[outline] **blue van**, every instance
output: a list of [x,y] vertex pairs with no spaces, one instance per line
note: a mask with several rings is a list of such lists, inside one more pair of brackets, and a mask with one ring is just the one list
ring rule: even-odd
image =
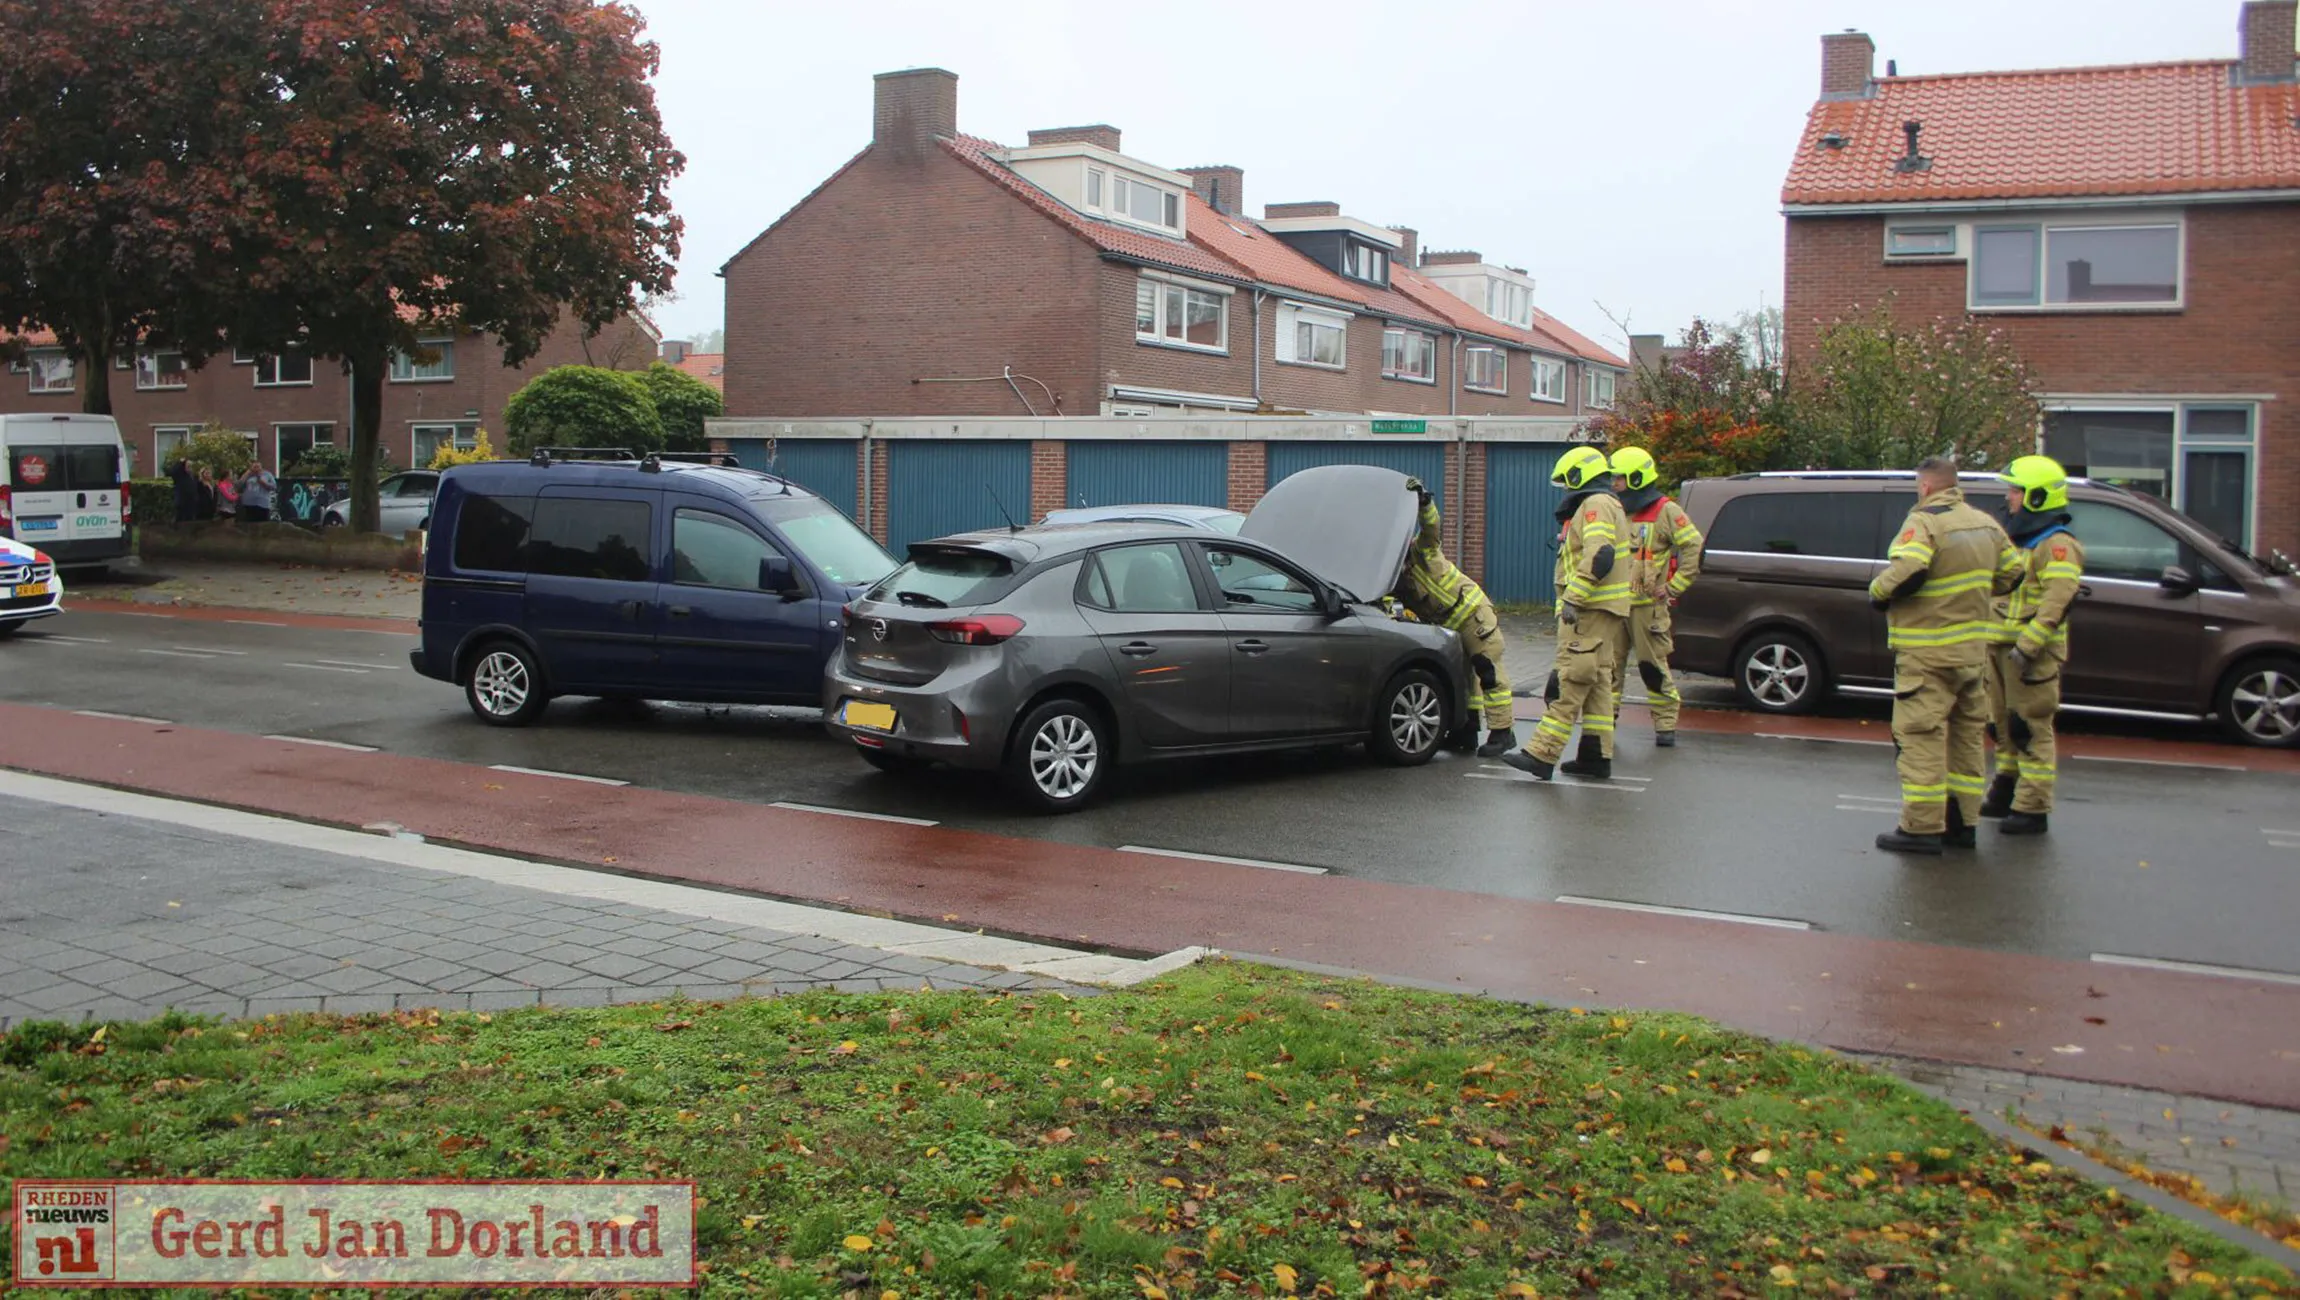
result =
[[783,478],[734,466],[727,456],[652,456],[542,449],[530,459],[452,467],[439,478],[425,548],[420,647],[410,653],[416,673],[463,686],[472,712],[493,726],[531,723],[556,694],[818,707],[825,662],[840,644],[842,606],[897,567],[894,559],[835,506]]

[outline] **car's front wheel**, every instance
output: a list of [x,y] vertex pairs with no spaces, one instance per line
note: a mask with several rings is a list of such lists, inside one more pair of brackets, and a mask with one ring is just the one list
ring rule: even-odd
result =
[[1105,785],[1113,758],[1109,729],[1093,707],[1078,699],[1056,698],[1032,708],[1016,729],[1003,774],[1009,789],[1037,811],[1053,813],[1072,812],[1089,804]]
[[2300,745],[2300,660],[2278,656],[2250,660],[2236,666],[2223,679],[2216,697],[2216,714],[2223,727],[2236,739],[2254,745],[2283,748]]
[[1778,714],[1806,714],[1818,706],[1826,684],[1824,667],[1818,651],[1806,637],[1786,630],[1768,629],[1748,638],[1736,655],[1733,674],[1736,691],[1746,706],[1760,712]]
[[467,701],[479,720],[494,726],[523,726],[532,722],[549,702],[539,665],[527,650],[513,641],[498,640],[483,646],[474,658],[465,680]]
[[1445,690],[1436,676],[1427,669],[1407,669],[1393,678],[1380,694],[1368,751],[1377,761],[1389,766],[1416,766],[1430,761],[1448,733]]

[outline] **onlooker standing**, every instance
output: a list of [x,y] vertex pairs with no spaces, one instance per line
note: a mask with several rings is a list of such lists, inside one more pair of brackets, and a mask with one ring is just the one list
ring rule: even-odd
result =
[[168,465],[166,471],[173,485],[175,521],[190,521],[200,517],[201,501],[201,486],[195,473],[187,461],[179,457]]
[[216,517],[218,500],[216,480],[212,468],[202,465],[197,471],[196,483],[197,499],[195,511],[191,517],[200,520],[207,520]]
[[213,517],[229,520],[238,518],[239,492],[235,479],[228,474],[220,474],[211,479],[215,498]]
[[241,478],[238,485],[240,519],[245,522],[268,522],[272,516],[276,477],[258,461],[252,465]]

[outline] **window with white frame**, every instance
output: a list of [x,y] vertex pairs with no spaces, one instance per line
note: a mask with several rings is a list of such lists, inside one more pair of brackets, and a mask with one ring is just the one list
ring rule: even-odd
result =
[[75,371],[72,357],[62,349],[34,349],[26,354],[25,365],[29,375],[29,391],[34,394],[74,392],[75,387]]
[[1388,284],[1388,255],[1384,249],[1352,240],[1344,242],[1343,273],[1350,278],[1379,285]]
[[416,353],[394,352],[391,357],[389,379],[396,383],[448,381],[454,379],[454,343],[450,338],[420,340]]
[[155,426],[156,465],[163,471],[180,455],[183,443],[198,431],[194,426]]
[[2062,463],[2070,472],[2154,496],[2241,546],[2250,546],[2255,523],[2257,407],[2243,402],[2202,402],[2160,405],[2068,406],[2045,412],[2042,451]]
[[412,427],[413,451],[412,468],[426,468],[443,446],[451,446],[460,451],[469,451],[476,447],[477,424],[473,423],[443,423],[439,424],[417,424]]
[[276,454],[275,461],[282,473],[288,472],[297,461],[316,447],[332,445],[332,425],[324,423],[302,423],[275,425]]
[[1279,307],[1275,343],[1275,359],[1282,363],[1340,369],[1346,366],[1347,314],[1288,302]]
[[1102,206],[1105,177],[1105,172],[1097,168],[1088,168],[1085,173],[1084,196],[1085,207],[1098,209]]
[[179,352],[146,350],[137,353],[134,359],[137,390],[142,391],[181,389],[187,386],[189,369],[183,354]]
[[1179,194],[1123,176],[1113,177],[1111,184],[1111,211],[1138,223],[1178,231],[1182,226]]
[[1529,328],[1532,322],[1533,298],[1531,287],[1500,279],[1488,279],[1487,284],[1487,300],[1486,313],[1493,318],[1523,328]]
[[1144,277],[1137,284],[1137,342],[1218,352],[1226,350],[1226,295],[1203,288]]
[[1616,393],[1616,374],[1612,371],[1592,366],[1585,368],[1585,405],[1590,408],[1609,408],[1614,404]]
[[1486,345],[1467,348],[1463,355],[1463,384],[1465,388],[1498,393],[1507,393],[1507,356],[1504,350]]
[[306,386],[313,382],[313,364],[309,353],[292,350],[281,354],[258,356],[254,362],[254,386],[259,387]]
[[1387,378],[1434,384],[1436,375],[1437,338],[1434,334],[1415,329],[1393,327],[1383,330],[1383,375]]
[[1533,399],[1563,403],[1566,399],[1567,367],[1565,362],[1536,356],[1529,361],[1531,373],[1530,395]]
[[2182,301],[2182,228],[2178,222],[2109,224],[2072,221],[1983,224],[1974,226],[1969,301],[1974,308],[2083,309],[2097,307],[2176,306]]
[[1894,225],[1888,227],[1886,237],[1886,255],[1891,258],[1933,258],[1954,256],[1958,248],[1958,228],[1953,223],[1917,225]]

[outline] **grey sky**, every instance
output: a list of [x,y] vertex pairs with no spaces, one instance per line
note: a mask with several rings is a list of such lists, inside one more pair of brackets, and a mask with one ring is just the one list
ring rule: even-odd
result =
[[2228,57],[2236,53],[2239,0],[2017,0],[1615,0],[1611,3],[1472,4],[1170,0],[1146,5],[1053,2],[806,4],[733,0],[636,0],[663,52],[658,92],[669,131],[690,162],[672,194],[687,224],[676,300],[656,313],[672,338],[722,324],[720,264],[869,141],[872,73],[927,64],[957,72],[961,131],[1017,145],[1031,128],[1105,121],[1122,129],[1126,152],[1166,167],[1227,163],[1245,168],[1247,204],[1329,198],[1355,217],[1418,228],[1426,248],[1471,248],[1532,273],[1541,307],[1618,349],[1623,340],[1598,303],[1642,332],[1676,333],[1692,316],[1728,317],[1781,296],[1780,182],[1819,79],[1819,35],[1856,26],[1905,74]]

